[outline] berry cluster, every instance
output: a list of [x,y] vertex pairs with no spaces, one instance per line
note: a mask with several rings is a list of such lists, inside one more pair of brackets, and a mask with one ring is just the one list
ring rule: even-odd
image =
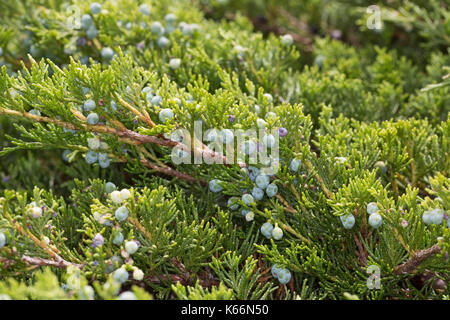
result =
[[271,272],[273,277],[277,279],[282,284],[286,285],[291,279],[291,273],[288,269],[279,267],[276,263],[272,267]]

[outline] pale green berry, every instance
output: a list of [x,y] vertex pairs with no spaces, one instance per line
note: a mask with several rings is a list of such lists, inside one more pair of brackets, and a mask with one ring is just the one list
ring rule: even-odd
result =
[[124,206],[122,206],[115,210],[115,216],[118,221],[123,221],[127,219],[128,218],[129,210]]
[[144,277],[144,275],[143,271],[139,269],[135,269],[133,272],[133,278],[138,281],[142,281]]
[[169,67],[172,69],[178,69],[180,67],[181,63],[181,59],[176,58],[172,58],[169,63]]
[[371,225],[375,229],[380,227],[382,223],[382,219],[381,215],[377,213],[374,213],[370,215],[368,221],[370,226]]
[[255,186],[252,190],[252,196],[253,196],[255,200],[259,201],[263,199],[264,195],[264,190],[260,188],[256,187]]
[[278,192],[278,186],[276,184],[272,183],[271,184],[270,183],[266,189],[266,193],[268,197],[274,197]]
[[282,36],[282,44],[286,46],[289,46],[293,44],[293,37],[289,34],[285,34],[287,35]]
[[254,213],[252,212],[248,212],[245,217],[246,221],[247,221],[249,222],[254,220]]
[[42,208],[38,207],[31,207],[29,211],[30,215],[34,218],[39,218],[41,217],[43,212]]
[[264,237],[266,237],[268,239],[272,238],[272,232],[274,228],[272,224],[270,222],[266,222],[261,226],[260,230]]
[[265,189],[269,186],[270,182],[270,177],[267,175],[261,175],[263,174],[259,175],[255,178],[255,182],[259,189]]
[[88,139],[88,147],[92,150],[96,150],[100,148],[100,142],[99,138],[96,137]]
[[242,197],[242,201],[248,206],[250,206],[254,203],[254,199],[252,195],[248,194],[244,194]]
[[367,213],[370,215],[377,212],[378,211],[378,207],[376,202],[370,202],[367,206]]
[[355,222],[355,218],[352,214],[348,214],[346,215],[340,216],[341,221],[345,229],[350,229],[354,226]]
[[117,204],[121,204],[123,201],[123,200],[121,196],[121,192],[119,191],[113,191],[110,195],[111,200],[115,203]]
[[159,115],[159,120],[164,123],[171,120],[174,116],[174,111],[173,113],[172,109],[166,108],[162,109],[161,108]]
[[282,239],[283,235],[283,233],[282,229],[277,226],[278,227],[275,227],[272,231],[272,236],[275,240],[279,240]]
[[109,194],[116,190],[116,186],[115,184],[111,182],[107,182],[105,185],[105,192]]
[[239,208],[238,199],[237,197],[232,197],[228,200],[227,205],[231,210],[237,210]]
[[135,294],[133,292],[129,291],[124,291],[126,292],[122,292],[118,297],[118,300],[137,300],[137,298]]
[[149,6],[147,4],[144,4],[140,5],[138,10],[140,10],[138,11],[144,15],[148,16],[150,15],[150,11],[151,11]]
[[137,252],[138,248],[139,248],[137,242],[133,240],[125,242],[125,250],[131,255]]
[[128,279],[129,275],[125,268],[120,268],[116,270],[113,275],[113,279],[117,282],[121,283],[125,283]]
[[211,191],[212,192],[217,193],[222,191],[223,189],[223,187],[219,184],[223,181],[221,181],[217,179],[214,179],[209,182],[209,188]]

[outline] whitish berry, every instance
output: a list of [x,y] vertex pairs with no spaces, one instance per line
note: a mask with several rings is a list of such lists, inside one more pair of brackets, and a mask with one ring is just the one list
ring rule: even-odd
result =
[[336,157],[335,160],[336,158],[336,163],[344,164],[347,160],[347,158],[345,157]]
[[118,297],[118,300],[137,300],[137,298],[133,292],[129,291],[124,291],[126,292],[122,292]]
[[93,241],[92,245],[94,248],[97,247],[102,246],[104,243],[104,237],[100,234],[96,234],[93,239]]
[[88,139],[88,147],[92,150],[96,150],[100,148],[100,139],[96,137]]
[[89,39],[93,39],[97,37],[98,35],[98,31],[95,26],[91,25],[93,26],[91,26],[87,29],[86,34]]
[[86,120],[89,125],[94,125],[98,124],[99,120],[99,117],[97,113],[91,113],[88,115]]
[[124,240],[124,237],[122,233],[120,232],[118,233],[117,233],[113,239],[113,244],[118,245],[122,244]]
[[33,109],[28,112],[31,114],[37,116],[41,116],[41,114],[39,110]]
[[97,3],[98,2],[93,2],[90,6],[90,8],[91,14],[95,15],[100,13],[102,8],[101,4]]
[[290,164],[289,169],[294,172],[297,172],[299,168],[301,165],[301,160],[299,159],[293,159]]
[[92,111],[96,108],[96,104],[94,100],[90,99],[85,101],[83,106],[84,110],[88,112]]
[[266,193],[268,197],[274,197],[278,192],[278,186],[276,184],[272,183],[271,184],[270,183],[266,189]]
[[166,37],[163,36],[158,39],[157,44],[159,47],[164,48],[168,46],[170,42]]
[[273,112],[268,112],[265,117],[267,121],[268,120],[270,119],[275,120],[276,118],[276,114]]
[[239,208],[238,199],[237,197],[232,197],[228,200],[227,205],[231,210],[237,210]]
[[142,4],[143,5],[140,5],[138,10],[140,10],[138,11],[144,15],[149,16],[150,14],[150,7],[146,4]]
[[164,28],[160,22],[156,21],[157,22],[153,22],[150,27],[151,32],[158,35],[162,35],[164,32]]
[[139,269],[135,269],[133,272],[133,278],[138,281],[139,281],[143,280],[144,276],[144,275],[143,271]]
[[263,199],[264,195],[264,190],[260,188],[256,187],[255,186],[252,190],[252,196],[253,196],[255,200],[259,201]]
[[99,159],[99,166],[104,169],[105,169],[109,167],[111,162],[109,158],[105,158],[107,159]]
[[340,218],[342,223],[345,229],[350,229],[354,226],[355,222],[355,217],[351,214],[346,214],[348,215],[340,216]]
[[382,223],[382,219],[381,215],[377,213],[374,213],[370,215],[368,221],[370,226],[371,225],[375,229],[380,227]]
[[251,206],[253,202],[254,204],[254,199],[252,195],[248,194],[244,194],[242,197],[242,201],[248,206]]
[[257,167],[250,166],[249,165],[248,170],[249,173],[248,173],[250,180],[255,181],[256,177],[259,175],[260,171]]
[[34,206],[36,207],[33,207],[29,210],[30,214],[33,218],[37,218],[41,217],[43,212],[42,208],[38,207]]
[[116,190],[116,186],[115,184],[111,182],[107,182],[105,185],[105,192],[109,194]]
[[172,58],[169,63],[169,67],[172,69],[178,69],[180,67],[181,63],[181,59],[177,58]]
[[320,68],[323,66],[323,63],[325,59],[325,56],[323,55],[319,55],[315,58],[314,63],[315,64]]
[[234,53],[238,55],[241,59],[242,58],[245,56],[245,48],[241,47],[243,46],[237,45],[234,48]]
[[101,50],[101,56],[105,59],[110,59],[114,56],[114,52],[111,48],[107,47],[106,47]]
[[288,284],[291,279],[291,274],[289,270],[287,269],[281,269],[278,273],[278,279],[281,284]]
[[211,192],[217,193],[222,191],[223,189],[223,187],[219,184],[223,181],[221,181],[217,179],[214,179],[209,182],[209,188]]
[[164,123],[171,120],[174,116],[174,114],[173,110],[168,108],[163,108],[165,109],[161,109],[159,115],[159,120]]
[[128,218],[129,210],[124,206],[122,206],[115,210],[115,216],[118,221],[123,221],[127,219]]
[[69,162],[69,158],[68,157],[71,153],[73,151],[69,150],[64,150],[63,154],[62,155],[63,160],[67,162]]
[[269,185],[270,184],[270,180],[269,176],[260,174],[262,175],[259,175],[255,178],[255,182],[258,187],[258,188],[262,189],[266,189]]
[[170,13],[166,15],[164,19],[168,24],[172,24],[176,22],[177,18],[175,14],[171,13]]
[[223,143],[226,144],[231,144],[234,140],[234,132],[229,129],[225,129],[221,131],[221,138]]
[[132,255],[132,254],[136,253],[139,247],[138,246],[137,242],[133,240],[125,242],[125,249],[128,253]]
[[152,105],[159,106],[163,103],[163,100],[161,96],[157,95],[153,97],[152,97],[150,102],[151,102]]
[[122,200],[123,201],[124,201],[128,200],[131,196],[131,192],[127,189],[122,189],[120,192],[120,196]]
[[431,222],[434,224],[438,225],[442,224],[442,223],[444,216],[444,212],[442,209],[438,208],[437,208],[433,210],[432,211]]
[[93,21],[92,17],[88,14],[83,14],[81,18],[81,26],[86,30],[93,25]]
[[272,232],[274,228],[272,224],[270,222],[266,222],[261,226],[260,230],[263,236],[264,236],[268,239],[270,239],[272,236]]
[[293,43],[293,37],[289,34],[285,34],[287,35],[282,36],[282,44],[288,46],[292,45]]
[[250,210],[244,209],[241,210],[241,215],[245,217],[247,214],[248,212],[249,214]]
[[1,231],[0,233],[0,249],[5,246],[6,242],[6,237]]
[[85,156],[85,160],[88,164],[92,164],[98,161],[98,153],[97,153],[93,151],[88,151]]
[[262,139],[263,144],[267,146],[268,148],[272,148],[275,145],[276,141],[275,137],[271,134],[267,135],[264,135]]
[[386,164],[382,161],[377,161],[374,165],[374,167],[378,169],[380,173],[385,174],[387,172],[387,168]]
[[121,283],[125,283],[128,279],[129,275],[125,268],[120,268],[116,270],[113,275],[113,279],[117,282]]
[[121,196],[121,192],[119,191],[113,191],[110,195],[111,200],[115,203],[117,204],[121,204],[123,201],[123,200]]
[[367,213],[370,215],[376,213],[378,211],[378,207],[376,202],[370,202],[367,206]]
[[280,267],[276,264],[274,264],[271,269],[271,273],[274,278],[278,279],[278,275],[281,270],[282,270],[284,269]]
[[267,93],[266,92],[263,96],[267,99],[268,103],[272,103],[273,102],[273,98],[271,94]]
[[282,239],[283,235],[283,233],[282,229],[277,226],[278,227],[275,227],[272,231],[272,236],[275,240],[279,240]]
[[247,213],[245,217],[246,221],[247,221],[249,222],[254,220],[254,213],[250,211],[250,212]]
[[256,122],[257,122],[257,124],[258,128],[263,129],[266,127],[266,121],[260,118],[258,118]]

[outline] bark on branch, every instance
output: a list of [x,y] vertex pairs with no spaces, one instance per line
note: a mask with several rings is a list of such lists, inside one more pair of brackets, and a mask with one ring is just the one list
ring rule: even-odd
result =
[[402,264],[396,267],[394,271],[394,274],[398,275],[407,274],[413,273],[423,261],[432,256],[440,252],[441,252],[441,248],[436,244],[431,247],[414,253],[412,257],[409,260]]

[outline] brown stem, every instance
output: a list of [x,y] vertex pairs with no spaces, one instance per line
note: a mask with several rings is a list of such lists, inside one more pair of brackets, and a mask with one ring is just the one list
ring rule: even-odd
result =
[[441,248],[436,244],[431,247],[427,249],[424,249],[414,253],[412,257],[404,263],[396,267],[393,273],[397,275],[408,274],[413,273],[423,261],[432,256],[440,252],[441,252]]
[[76,264],[66,261],[62,259],[56,260],[52,260],[36,257],[32,257],[24,255],[23,255],[21,259],[24,262],[30,265],[43,266],[50,266],[60,268],[66,268],[70,266],[75,266],[79,268],[83,268],[85,266],[81,264]]

